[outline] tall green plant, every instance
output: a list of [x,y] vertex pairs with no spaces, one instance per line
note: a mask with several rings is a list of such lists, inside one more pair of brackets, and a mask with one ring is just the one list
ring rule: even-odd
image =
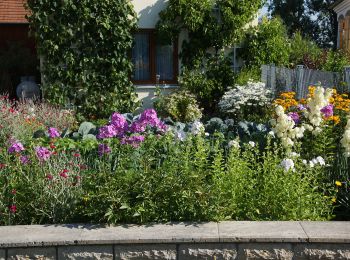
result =
[[281,19],[275,18],[271,20],[264,19],[262,23],[258,27],[249,29],[246,35],[243,47],[242,54],[242,58],[246,61],[246,65],[251,68],[260,68],[261,65],[266,64],[284,65],[288,65],[290,50],[291,50],[286,28],[283,24]]
[[83,0],[79,1],[63,0],[29,0],[26,7],[31,10],[28,18],[33,32],[36,38],[39,54],[43,62],[42,67],[44,96],[54,103],[65,104],[70,101],[77,107],[78,111],[87,116],[108,116],[111,111],[130,111],[134,106],[135,95],[133,86],[128,78],[133,66],[128,58],[128,54],[132,44],[132,30],[136,28],[136,15],[129,0],[106,0],[102,1],[96,0]]
[[228,46],[236,42],[240,37],[243,27],[252,20],[262,5],[264,1],[260,0],[177,0],[170,0],[167,8],[160,13],[160,20],[157,25],[158,33],[164,41],[168,41],[176,39],[181,30],[186,30],[189,35],[189,41],[183,47],[183,63],[186,65],[192,64],[199,57],[203,57],[207,49],[211,47],[218,51],[223,47]]

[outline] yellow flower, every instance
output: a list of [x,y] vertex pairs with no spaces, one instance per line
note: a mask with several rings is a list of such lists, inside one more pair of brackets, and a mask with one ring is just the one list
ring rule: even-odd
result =
[[334,203],[336,203],[336,198],[334,197],[330,200]]
[[333,121],[335,125],[336,125],[340,123],[340,117],[336,115],[337,116],[331,116],[327,118],[324,119],[328,121]]
[[343,184],[339,181],[337,181],[335,182],[336,186],[341,187],[342,185]]

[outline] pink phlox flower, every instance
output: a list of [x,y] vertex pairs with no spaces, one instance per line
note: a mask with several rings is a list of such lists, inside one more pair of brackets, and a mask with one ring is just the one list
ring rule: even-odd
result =
[[123,137],[121,141],[121,144],[125,145],[126,144],[130,145],[136,148],[139,147],[139,146],[143,141],[144,143],[145,137],[141,135],[134,135],[136,136]]
[[25,150],[23,144],[18,141],[13,141],[12,140],[11,145],[8,149],[9,154],[10,153],[14,153],[14,152],[18,153]]
[[118,132],[114,125],[108,125],[101,127],[99,130],[99,135],[98,133],[97,138],[103,139],[107,138],[111,138],[117,136]]
[[117,131],[119,133],[116,135],[121,135],[126,131],[128,127],[128,123],[124,116],[121,114],[117,113],[113,113],[111,117],[111,125],[113,125]]
[[29,156],[22,155],[20,158],[21,163],[24,165],[31,163],[30,162],[29,158],[27,157]]
[[166,125],[159,119],[155,110],[153,109],[146,109],[140,116],[140,118],[135,122],[131,124],[130,131],[133,133],[141,133],[145,131],[147,127],[151,127],[161,131],[161,132],[165,132],[167,129]]
[[129,130],[130,132],[135,133],[141,133],[145,131],[146,129],[147,124],[146,124],[143,122],[138,120],[138,121],[133,122],[130,127]]
[[36,147],[35,149],[36,155],[41,162],[43,161],[47,161],[50,157],[52,153],[52,152],[47,149],[48,148],[42,147]]
[[324,107],[320,110],[326,118],[328,118],[332,116],[333,116],[333,106],[334,105],[330,104]]
[[58,129],[54,128],[55,127],[50,127],[48,130],[49,137],[51,138],[55,138],[60,137],[60,133],[59,133]]

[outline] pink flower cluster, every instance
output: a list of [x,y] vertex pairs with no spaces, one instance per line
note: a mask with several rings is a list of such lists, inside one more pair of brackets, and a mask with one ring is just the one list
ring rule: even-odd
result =
[[11,153],[20,153],[20,152],[25,150],[23,144],[21,142],[17,141],[11,141],[11,144],[9,148],[8,147],[8,152]]
[[35,149],[36,155],[39,160],[39,161],[44,162],[42,161],[47,161],[50,157],[52,153],[53,152],[49,151],[46,147],[36,147]]
[[121,144],[128,144],[136,148],[145,140],[145,137],[141,135],[135,135],[133,136],[126,136],[121,139]]
[[333,110],[334,106],[331,104],[328,105],[324,107],[320,110],[326,119],[327,118],[332,117],[333,115]]
[[155,130],[155,131],[164,133],[167,128],[165,124],[159,119],[155,110],[153,109],[147,109],[141,114],[139,119],[129,125],[127,121],[124,116],[118,113],[113,113],[111,117],[111,122],[107,125],[100,128],[97,136],[99,139],[103,139],[116,137],[120,139],[122,144],[129,144],[136,147],[145,140],[145,137],[141,135],[137,135],[131,136],[134,134],[139,134],[143,133],[148,129]]
[[58,129],[52,127],[51,126],[48,130],[49,137],[51,138],[55,138],[60,137],[60,133],[59,133]]

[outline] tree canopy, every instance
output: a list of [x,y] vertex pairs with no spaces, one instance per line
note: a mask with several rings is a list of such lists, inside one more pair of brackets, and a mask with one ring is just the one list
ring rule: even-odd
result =
[[334,0],[269,0],[268,2],[269,10],[272,16],[280,16],[287,27],[290,35],[291,35],[299,31],[303,34],[301,35],[311,38],[321,47],[335,47],[337,36],[337,21],[336,14],[330,9],[330,5],[336,1]]

